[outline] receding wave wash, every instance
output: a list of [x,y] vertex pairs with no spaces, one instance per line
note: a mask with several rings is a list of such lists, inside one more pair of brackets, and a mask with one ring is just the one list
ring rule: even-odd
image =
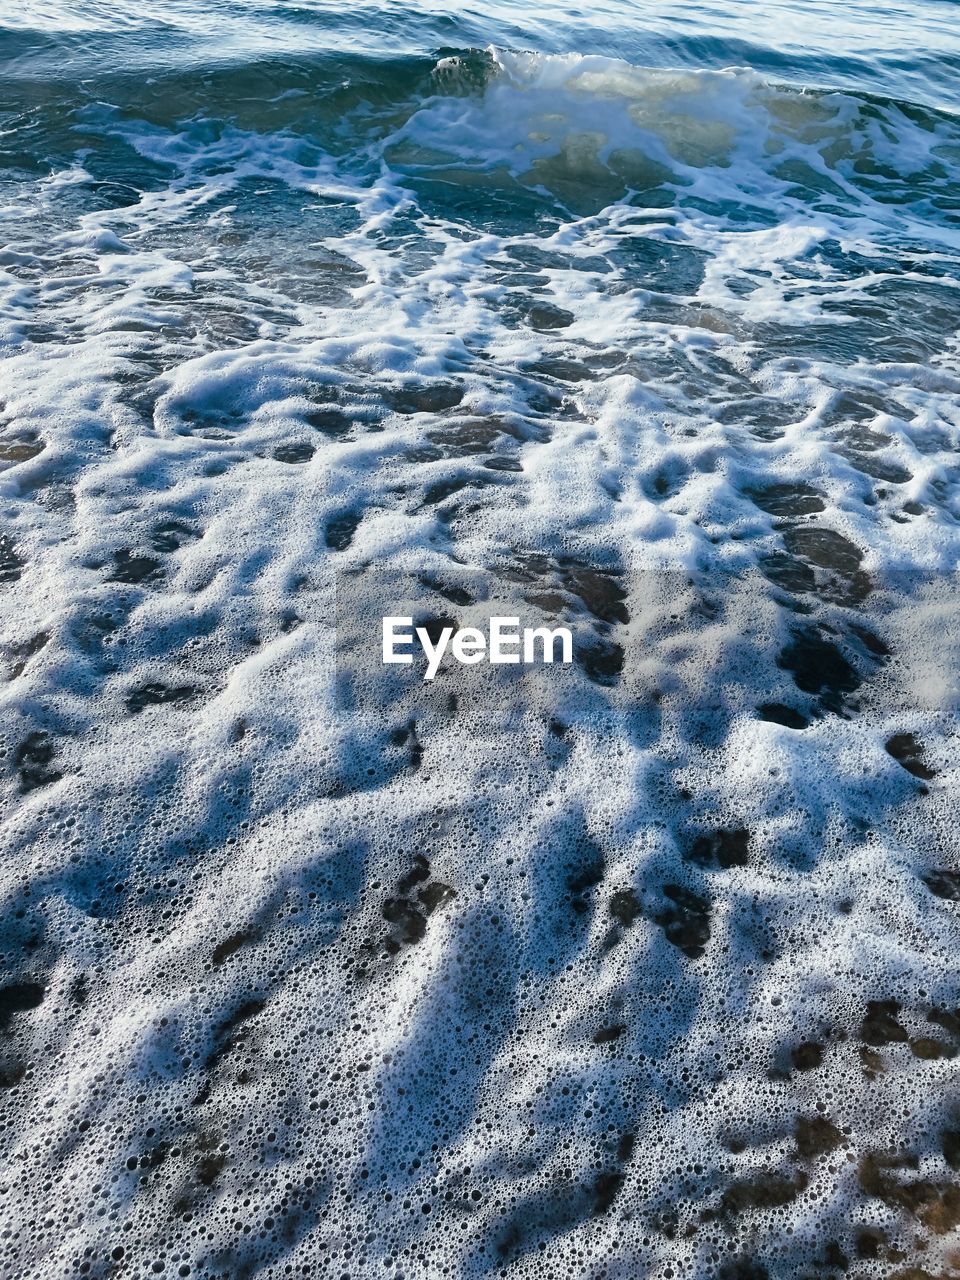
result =
[[[960,1268],[960,841],[957,824],[960,517],[960,23],[944,0],[717,0],[452,2],[0,1],[0,1275],[18,1280],[443,1280],[947,1280]],[[551,664],[470,662],[495,615],[553,638]],[[411,664],[382,662],[383,618],[411,618]],[[430,680],[416,628],[445,651]]]

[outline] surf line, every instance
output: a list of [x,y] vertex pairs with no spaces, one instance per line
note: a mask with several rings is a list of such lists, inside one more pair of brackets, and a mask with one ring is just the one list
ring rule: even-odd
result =
[[520,617],[493,616],[489,619],[488,634],[476,627],[442,627],[434,641],[425,627],[413,627],[413,618],[409,616],[387,616],[382,619],[382,664],[412,664],[413,652],[403,652],[418,641],[427,661],[423,678],[425,682],[433,680],[448,649],[456,661],[467,666],[486,661],[491,664],[532,664],[538,662],[553,664],[558,644],[561,664],[570,664],[573,658],[572,634],[568,628],[527,627],[520,631]]

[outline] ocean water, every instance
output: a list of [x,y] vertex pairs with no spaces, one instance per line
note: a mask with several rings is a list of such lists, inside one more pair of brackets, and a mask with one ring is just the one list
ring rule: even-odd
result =
[[[688,1280],[936,1280],[960,1274],[960,847],[957,814],[960,504],[960,12],[953,0],[900,3],[459,3],[177,0],[146,5],[0,2],[0,1275],[14,1280],[95,1277]],[[568,667],[386,668],[380,662],[381,617],[481,626],[495,612],[572,629],[576,657]]]

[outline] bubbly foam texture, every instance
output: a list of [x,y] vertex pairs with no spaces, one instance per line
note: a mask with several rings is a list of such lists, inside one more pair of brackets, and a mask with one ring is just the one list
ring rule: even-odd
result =
[[[960,1156],[956,818],[958,349],[957,119],[845,92],[797,92],[744,72],[652,71],[607,59],[487,51],[446,55],[398,89],[370,77],[356,88],[278,86],[257,128],[236,112],[184,112],[161,84],[129,102],[105,96],[70,114],[70,155],[5,174],[0,284],[4,854],[0,1056],[4,1275],[382,1276],[940,1276],[956,1265]],[[429,691],[378,664],[380,618],[404,592],[425,615],[467,622],[493,599],[576,628],[576,664],[519,679],[509,671],[445,668]]]

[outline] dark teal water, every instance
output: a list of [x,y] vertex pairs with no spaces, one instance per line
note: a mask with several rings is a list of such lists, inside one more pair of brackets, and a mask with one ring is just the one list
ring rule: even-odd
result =
[[5,19],[6,56],[17,76],[64,79],[164,68],[173,72],[318,57],[331,65],[338,59],[430,56],[440,48],[483,48],[490,45],[552,53],[598,54],[644,65],[713,68],[740,65],[810,86],[851,87],[944,108],[957,107],[956,76],[960,66],[955,7],[949,0],[894,6],[818,3],[801,7],[737,0],[723,5],[606,3],[588,5],[494,3],[485,6],[388,4],[365,1],[355,4],[156,4],[148,14],[104,4],[53,4],[9,11]]

